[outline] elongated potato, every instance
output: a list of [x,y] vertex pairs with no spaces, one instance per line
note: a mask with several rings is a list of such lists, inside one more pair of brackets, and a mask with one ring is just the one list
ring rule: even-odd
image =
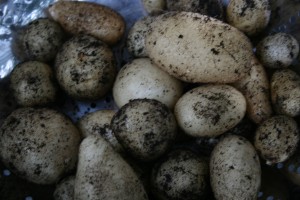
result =
[[75,181],[75,190],[74,199],[77,200],[128,200],[147,200],[148,198],[146,193],[142,184],[133,170],[121,156],[115,152],[107,141],[100,136],[90,135],[81,142],[79,153],[79,157],[77,171]]
[[252,45],[245,35],[235,28],[216,19],[196,13],[184,12],[171,12],[158,16],[155,21],[151,24],[151,30],[149,34],[146,38],[146,51],[150,59],[164,70],[179,79],[188,82],[212,82],[225,83],[234,82],[242,78],[250,69],[250,63],[252,56]]
[[259,189],[261,181],[261,169],[259,159],[259,157],[251,143],[241,136],[236,136],[232,135],[227,137],[226,137],[217,144],[214,149],[211,155],[210,166],[210,176],[211,184],[214,195],[217,200],[256,200]]
[[271,104],[269,88],[270,88],[268,78],[264,68],[254,56],[251,62],[251,70],[247,73],[245,77],[244,77],[232,85],[242,92],[246,99],[247,103],[247,114],[251,120],[252,120],[256,123],[260,123],[270,117],[272,113],[272,109]]
[[65,1],[58,1],[49,7],[48,11],[51,17],[56,21],[68,32],[72,34],[89,34],[103,41],[108,44],[114,44],[118,42],[122,37],[125,30],[125,24],[124,20],[121,15],[109,8],[99,4],[87,2]]

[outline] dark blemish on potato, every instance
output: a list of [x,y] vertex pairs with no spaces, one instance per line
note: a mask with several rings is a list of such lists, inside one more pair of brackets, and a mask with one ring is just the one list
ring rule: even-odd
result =
[[218,55],[220,52],[214,48],[212,48],[211,51],[214,55]]
[[250,9],[255,8],[255,1],[253,0],[246,0],[246,3],[239,14],[241,17],[245,16],[245,13],[247,9]]
[[184,36],[180,34],[178,37],[178,38],[182,39],[183,37]]

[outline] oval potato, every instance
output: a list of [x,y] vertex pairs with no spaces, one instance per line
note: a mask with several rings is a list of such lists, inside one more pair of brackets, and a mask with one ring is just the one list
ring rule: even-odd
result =
[[108,44],[114,44],[118,42],[124,34],[125,28],[125,22],[122,16],[113,10],[105,6],[99,4],[88,2],[63,1],[56,2],[48,8],[48,12],[51,18],[60,23],[64,30],[72,34],[89,34],[103,41]]
[[174,112],[179,126],[183,129],[186,134],[196,137],[201,137],[205,136],[212,137],[217,136],[223,133],[232,128],[240,122],[243,118],[246,112],[246,101],[243,95],[237,90],[233,87],[228,85],[204,85],[193,89],[184,94],[178,101],[175,106]]
[[250,69],[250,64],[253,53],[251,44],[247,37],[241,32],[235,28],[216,19],[196,13],[186,12],[171,12],[158,16],[155,21],[151,24],[151,30],[146,39],[146,51],[150,59],[165,71],[179,79],[188,82],[203,82],[207,83],[211,82],[224,83],[234,82],[242,78]]

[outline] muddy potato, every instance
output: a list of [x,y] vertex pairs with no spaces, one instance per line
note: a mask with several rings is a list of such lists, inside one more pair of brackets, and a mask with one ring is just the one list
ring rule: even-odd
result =
[[83,117],[79,120],[77,124],[84,138],[90,135],[100,135],[111,144],[115,151],[116,151],[120,153],[124,151],[123,148],[118,141],[112,131],[110,124],[113,117],[116,112],[117,111],[111,110],[98,110],[98,111],[91,113],[88,114]]
[[143,5],[146,11],[151,14],[152,13],[159,12],[165,9],[166,0],[142,0]]
[[252,45],[246,36],[237,29],[214,18],[196,13],[186,12],[170,12],[156,17],[155,21],[151,24],[151,31],[146,37],[146,51],[149,57],[153,62],[173,76],[179,79],[187,82],[224,83],[234,82],[242,78],[250,69],[250,63],[252,56]]
[[232,85],[237,88],[245,96],[247,103],[247,114],[251,120],[258,124],[270,117],[272,113],[271,101],[270,96],[270,84],[265,70],[263,66],[259,62],[255,57],[251,62],[251,70],[240,80]]
[[43,62],[47,62],[53,60],[55,57],[57,52],[63,43],[64,41],[65,35],[63,30],[58,23],[49,19],[40,18],[35,20],[31,22],[20,30],[14,38],[13,47],[14,52],[20,61],[35,60]]
[[299,137],[299,132],[298,127],[296,122],[293,118],[283,115],[276,115],[264,121],[257,129],[255,133],[254,145],[261,157],[265,160],[268,165],[270,165],[278,163],[283,162],[293,155],[298,145]]
[[108,44],[114,44],[118,42],[124,34],[125,28],[125,22],[122,16],[113,10],[105,6],[94,3],[88,2],[63,1],[56,2],[48,8],[48,12],[51,18],[58,22],[62,26],[64,30],[70,33],[75,35],[80,34],[88,34],[93,36],[99,39]]
[[119,72],[116,78],[113,88],[113,96],[116,103],[118,107],[121,107],[127,103],[131,100],[136,99],[141,99],[146,98],[151,99],[155,99],[163,103],[172,109],[177,101],[183,93],[183,86],[181,82],[159,68],[147,58],[143,58],[139,59],[136,59],[129,63],[124,66]]
[[66,178],[65,178],[58,184],[57,184],[53,195],[54,199],[55,200],[74,200],[74,192],[75,176],[70,176]]
[[38,109],[28,108],[22,108],[16,110],[6,118],[0,129],[0,157],[4,164],[14,173],[20,177],[32,182],[39,184],[54,184],[64,175],[74,169],[76,165],[80,139],[80,134],[76,126],[72,124],[71,120],[66,117],[57,111],[45,108]]
[[89,199],[98,200],[147,200],[148,198],[143,186],[134,171],[122,157],[117,153],[113,149],[109,143],[105,139],[100,136],[94,135],[90,135],[83,140],[80,146],[78,164],[75,181],[75,190],[74,199],[79,200],[85,200]]
[[188,150],[175,150],[167,155],[167,156],[153,168],[152,173],[151,185],[152,187],[153,193],[158,199],[165,200],[171,199],[182,200],[196,200],[201,198],[205,199],[209,183],[209,173],[208,160]]
[[116,137],[126,151],[138,160],[147,161],[153,160],[163,155],[170,147],[176,137],[177,125],[175,118],[171,111],[165,105],[158,101],[153,99],[135,99],[126,104],[122,107],[120,109],[113,118],[111,124],[112,129]]
[[213,137],[217,136],[223,133],[232,128],[240,122],[243,118],[246,112],[246,101],[243,95],[237,90],[233,87],[228,85],[204,85],[193,89],[184,94],[178,101],[175,106],[174,112],[179,126],[183,129],[185,133],[191,136],[196,137],[205,137],[203,136]]
[[237,200],[246,199],[252,200],[257,199],[257,197],[261,182],[261,168],[259,160],[259,157],[251,143],[241,136],[236,136],[233,135],[226,137],[217,144],[214,149],[211,155],[210,164],[210,179],[212,188],[214,195],[217,200]]
[[58,88],[54,79],[54,73],[51,67],[44,63],[37,61],[28,61],[19,64],[15,67],[11,74],[10,79],[10,87],[18,104],[22,106],[29,106],[46,105],[55,102],[57,95]]
[[56,58],[55,65],[56,76],[59,84],[67,94],[76,99],[85,100],[96,100],[103,97],[112,88],[116,73],[116,69],[113,52],[105,43],[91,36],[85,35],[79,35],[72,38],[65,43]]
[[227,22],[231,25],[237,28],[242,31],[248,35],[254,35],[260,32],[265,29],[265,28],[268,24],[270,20],[271,13],[271,9],[269,4],[269,0],[250,0],[252,1],[244,0],[230,0],[229,4],[226,9]]
[[277,71],[272,75],[271,82],[271,97],[276,113],[281,114],[287,115],[293,117],[298,116],[300,113],[300,76],[295,72],[291,70],[287,69],[283,70]]
[[292,35],[285,33],[276,33],[278,34],[271,35],[266,37],[260,41],[256,48],[256,53],[263,66],[270,68],[285,68],[291,65],[294,59],[298,56],[299,50],[299,46],[298,42]]
[[150,30],[150,25],[155,19],[156,18],[151,16],[148,16],[136,21],[134,25],[131,28],[128,34],[127,41],[127,47],[129,51],[133,56],[138,57],[147,57],[147,53],[145,49],[145,38],[147,34]]

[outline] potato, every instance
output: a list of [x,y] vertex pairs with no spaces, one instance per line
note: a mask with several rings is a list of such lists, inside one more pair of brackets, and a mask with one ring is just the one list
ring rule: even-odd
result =
[[255,133],[255,138],[254,143],[255,147],[260,155],[266,162],[269,166],[270,165],[278,163],[283,162],[293,155],[297,148],[299,140],[299,132],[298,127],[296,122],[293,118],[283,115],[276,115],[264,121],[257,129]]
[[266,37],[259,42],[256,48],[256,53],[258,58],[265,67],[272,68],[286,68],[291,65],[294,59],[298,57],[299,51],[299,44],[298,42],[292,35],[284,33],[276,33],[278,34],[271,35]]
[[300,153],[298,149],[295,154],[284,163],[284,166],[282,170],[283,173],[286,178],[293,183],[298,186],[300,186]]
[[151,31],[146,38],[146,51],[149,57],[153,62],[173,76],[181,80],[188,82],[212,82],[225,83],[234,82],[242,78],[250,69],[250,63],[252,56],[252,47],[250,42],[246,36],[235,28],[228,25],[220,21],[210,17],[196,13],[182,12],[171,12],[158,16],[151,26]]
[[61,24],[65,31],[72,34],[82,34],[82,33],[91,35],[99,39],[108,44],[112,45],[117,43],[122,37],[124,33],[125,29],[125,22],[122,16],[113,10],[105,6],[94,3],[88,2],[64,1],[58,1],[53,4],[48,8],[48,12],[51,18]]
[[0,157],[4,164],[14,173],[20,177],[32,182],[39,184],[54,184],[64,175],[74,169],[76,165],[80,139],[80,134],[76,126],[72,124],[71,120],[66,117],[57,111],[45,108],[36,109],[30,108],[22,108],[14,111],[6,118],[0,129]]
[[83,117],[79,120],[77,124],[84,138],[90,135],[100,135],[107,141],[111,144],[115,151],[120,153],[124,151],[123,148],[118,141],[112,131],[110,124],[113,117],[116,112],[113,110],[98,110],[98,111],[91,113],[88,114]]
[[52,61],[55,57],[57,52],[63,43],[65,39],[65,34],[63,30],[58,23],[49,19],[40,18],[31,22],[25,26],[18,32],[14,38],[13,43],[13,49],[16,56],[19,60],[23,61],[34,60],[44,62]]
[[167,155],[164,159],[155,166],[152,171],[152,182],[153,194],[159,199],[165,200],[169,199],[186,200],[190,200],[205,199],[205,195],[207,194],[209,173],[208,161],[204,158],[188,150],[175,150]]
[[269,0],[230,0],[229,4],[226,9],[227,22],[231,25],[237,28],[245,33],[250,36],[257,34],[266,28],[270,20],[271,12],[270,3],[269,5]]
[[231,86],[227,85],[204,85],[193,89],[184,94],[178,101],[175,106],[174,113],[176,117],[178,124],[185,133],[191,136],[196,137],[205,137],[203,136],[212,137],[217,136],[223,133],[232,128],[240,122],[244,116],[246,112],[246,101],[243,95],[237,90]]
[[118,107],[121,107],[127,103],[131,100],[136,99],[141,99],[146,98],[151,99],[155,99],[163,103],[172,109],[177,101],[183,93],[183,86],[181,82],[159,68],[147,58],[139,58],[141,59],[136,59],[131,62],[126,64],[119,72],[113,87],[113,96],[116,103]]
[[247,114],[251,120],[258,124],[270,117],[272,113],[272,110],[270,96],[270,86],[268,78],[264,68],[254,56],[251,63],[251,70],[240,80],[232,85],[237,88],[245,96],[247,103]]
[[166,0],[142,0],[143,5],[146,11],[151,14],[152,13],[158,12],[164,10],[166,2],[164,1]]
[[300,76],[295,72],[291,70],[287,69],[283,70],[277,71],[272,75],[271,80],[271,97],[274,109],[275,109],[276,113],[281,114],[287,115],[293,117],[298,116],[300,113]]
[[57,97],[58,88],[54,77],[54,73],[51,67],[44,63],[37,61],[28,61],[19,64],[15,67],[10,77],[10,87],[18,104],[22,106],[29,106],[46,105],[52,103],[54,103]]
[[108,46],[101,41],[91,36],[85,35],[79,35],[72,38],[65,43],[56,58],[55,65],[56,75],[58,82],[63,89],[68,94],[73,98],[83,100],[96,100],[101,98],[108,93],[108,91],[112,88],[116,73],[116,69],[113,52]]
[[131,167],[124,161],[120,155],[116,153],[105,139],[96,135],[90,135],[83,140],[80,146],[78,166],[75,181],[75,190],[74,199],[79,200],[120,200],[146,200],[148,198],[143,186]]
[[57,184],[53,195],[54,199],[55,200],[74,200],[74,192],[75,176],[70,176],[66,178],[64,178],[58,185]]
[[214,195],[217,200],[239,200],[244,199],[251,200],[257,199],[257,195],[260,187],[261,181],[261,169],[259,159],[259,157],[251,143],[241,136],[236,136],[232,135],[227,137],[226,137],[217,144],[214,149],[211,155],[210,164],[210,176],[211,184]]
[[177,125],[175,118],[171,111],[165,105],[158,101],[153,99],[135,99],[124,105],[114,116],[111,122],[111,126],[115,136],[129,154],[139,160],[146,161],[150,161],[156,159],[164,154],[170,147],[176,137]]
[[129,51],[133,56],[138,57],[147,57],[147,53],[145,50],[145,38],[147,34],[150,30],[150,25],[155,19],[156,18],[151,16],[147,16],[145,17],[140,19],[136,21],[129,31],[127,39],[127,47]]
[[219,19],[223,19],[224,17],[223,5],[221,0],[194,0],[166,0],[167,4],[167,9],[170,11],[182,11],[193,12],[197,12],[201,14],[210,16]]

